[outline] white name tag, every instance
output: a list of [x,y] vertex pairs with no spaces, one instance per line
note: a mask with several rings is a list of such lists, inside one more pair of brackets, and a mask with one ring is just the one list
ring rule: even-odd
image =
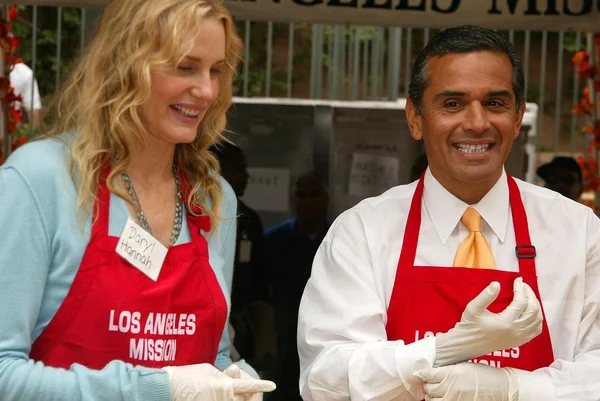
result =
[[156,282],[160,272],[168,250],[163,244],[130,218],[128,218],[125,227],[117,245],[116,252],[132,265]]

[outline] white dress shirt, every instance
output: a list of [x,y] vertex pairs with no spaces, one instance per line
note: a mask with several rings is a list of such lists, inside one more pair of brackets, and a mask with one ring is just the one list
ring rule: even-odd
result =
[[[435,338],[427,338],[407,345],[402,341],[387,341],[385,326],[409,209],[417,183],[394,187],[380,196],[367,199],[340,215],[331,227],[315,257],[312,272],[300,306],[298,339],[301,368],[300,388],[304,401],[365,400],[421,400],[424,396],[421,382],[412,375],[435,361]],[[531,372],[519,371],[520,401],[600,401],[600,221],[589,208],[543,188],[516,179],[526,210],[532,244],[537,248],[536,267],[540,294],[548,323],[555,359],[551,366]],[[469,233],[459,220],[468,206],[444,189],[428,170],[425,177],[422,205],[422,218],[415,265],[451,266],[459,244]],[[519,271],[514,249],[516,244],[505,172],[497,183],[479,203],[473,206],[483,218],[482,232],[490,245],[499,270]]]

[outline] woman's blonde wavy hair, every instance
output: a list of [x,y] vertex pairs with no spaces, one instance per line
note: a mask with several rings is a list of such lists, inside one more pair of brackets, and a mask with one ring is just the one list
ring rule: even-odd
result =
[[95,36],[58,94],[52,114],[58,118],[57,123],[49,135],[56,136],[68,131],[77,131],[71,147],[71,173],[79,188],[77,206],[79,212],[90,213],[96,198],[101,173],[109,162],[114,164],[106,182],[109,189],[129,202],[126,193],[115,187],[114,182],[129,166],[131,150],[142,143],[146,129],[142,123],[140,106],[149,98],[151,87],[151,71],[158,69],[175,71],[177,66],[193,48],[195,38],[188,35],[197,29],[199,22],[206,18],[217,18],[223,22],[226,36],[226,67],[220,75],[220,88],[218,96],[207,112],[199,127],[197,138],[191,144],[177,144],[175,158],[181,172],[185,174],[191,190],[185,202],[190,212],[195,205],[210,216],[212,227],[217,227],[220,217],[220,208],[223,189],[219,180],[219,165],[215,157],[208,151],[208,147],[221,140],[226,124],[226,113],[232,102],[232,84],[242,47],[230,14],[219,0],[110,0],[106,6]]

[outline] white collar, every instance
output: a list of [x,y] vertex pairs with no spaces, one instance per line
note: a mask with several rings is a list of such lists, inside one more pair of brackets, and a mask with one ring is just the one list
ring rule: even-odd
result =
[[496,183],[484,197],[476,205],[469,205],[457,198],[445,189],[434,177],[428,168],[425,175],[423,198],[424,205],[430,216],[441,242],[445,244],[456,227],[466,209],[471,206],[478,212],[498,237],[500,241],[504,243],[510,209],[509,193],[506,174],[504,170]]

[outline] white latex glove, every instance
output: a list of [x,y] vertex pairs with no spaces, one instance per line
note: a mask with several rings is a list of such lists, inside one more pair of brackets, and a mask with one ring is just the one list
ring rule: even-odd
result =
[[[233,364],[223,372],[230,377],[236,379],[249,379],[256,380],[249,374],[238,366]],[[263,397],[263,392],[249,392],[241,394],[235,394],[235,401],[262,401]]]
[[425,401],[518,401],[519,385],[518,378],[511,368],[498,368],[476,363],[461,363],[456,365],[422,370],[414,374],[424,383]]
[[171,391],[174,401],[237,401],[235,394],[245,394],[249,392],[266,392],[273,391],[275,387],[273,382],[254,379],[240,378],[234,379],[209,364],[192,365],[162,368],[168,372]]
[[503,312],[496,314],[491,312],[486,308],[495,301],[500,291],[500,286],[499,282],[493,282],[468,304],[459,323],[446,333],[436,334],[436,358],[434,367],[451,365],[494,352],[523,345],[539,335],[542,330],[543,317],[540,305],[532,289],[519,278],[514,281],[514,299]]

